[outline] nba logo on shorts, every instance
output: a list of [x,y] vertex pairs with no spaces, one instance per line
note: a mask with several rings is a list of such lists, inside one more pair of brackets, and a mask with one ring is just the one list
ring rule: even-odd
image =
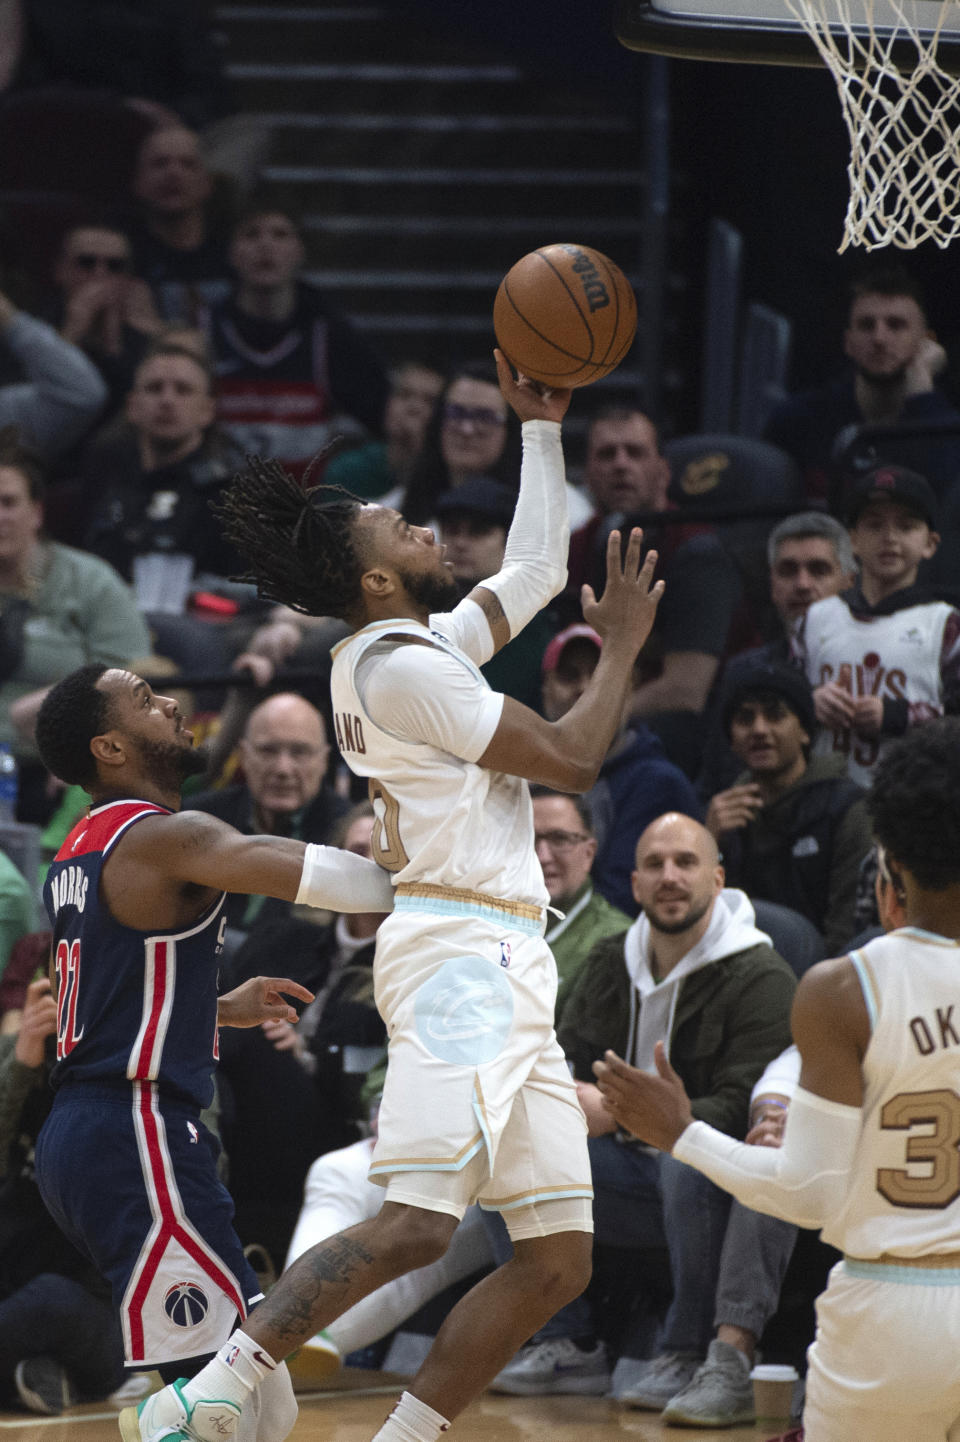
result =
[[499,944],[500,946],[500,954],[499,963],[501,967],[508,968],[511,960],[511,945],[509,941],[501,940]]
[[199,1324],[206,1315],[209,1305],[207,1294],[194,1282],[181,1282],[168,1289],[164,1297],[164,1309],[167,1316],[178,1327],[188,1328]]

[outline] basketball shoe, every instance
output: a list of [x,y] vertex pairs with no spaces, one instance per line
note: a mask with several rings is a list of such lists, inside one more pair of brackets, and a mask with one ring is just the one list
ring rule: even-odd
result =
[[162,1442],[165,1438],[173,1442],[225,1442],[234,1432],[241,1414],[241,1408],[228,1400],[200,1401],[190,1406],[184,1397],[181,1390],[187,1379],[182,1378],[154,1393],[136,1406],[123,1409],[118,1416],[123,1442]]

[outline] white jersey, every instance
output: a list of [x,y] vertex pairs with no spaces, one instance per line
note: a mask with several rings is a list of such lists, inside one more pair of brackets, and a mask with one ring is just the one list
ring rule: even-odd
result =
[[854,1258],[875,1259],[887,1254],[907,1258],[960,1251],[960,943],[907,927],[872,941],[850,956],[859,975],[871,1023],[871,1036],[862,1064],[864,1087],[861,1130],[844,1205],[823,1230],[824,1239]]
[[[842,598],[835,596],[814,603],[807,612],[802,633],[807,676],[813,688],[832,681],[857,698],[868,696],[904,700],[912,705],[921,704],[930,717],[944,714],[940,666],[945,626],[953,608],[942,602],[921,603],[885,616],[855,616]],[[812,748],[815,755],[846,753],[848,777],[867,787],[886,740],[860,738],[848,729],[819,728]]]
[[545,908],[550,902],[534,847],[532,809],[526,781],[477,766],[499,723],[504,697],[492,691],[464,646],[483,659],[477,636],[484,635],[488,656],[492,650],[488,628],[477,603],[467,600],[450,613],[431,616],[429,627],[412,620],[388,620],[366,626],[334,648],[331,687],[337,744],[353,773],[367,777],[376,817],[372,857],[393,874],[395,883],[431,884],[480,892]]

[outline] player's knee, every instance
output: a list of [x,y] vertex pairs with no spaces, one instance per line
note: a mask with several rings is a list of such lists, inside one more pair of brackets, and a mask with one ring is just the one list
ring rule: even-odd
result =
[[438,1260],[445,1254],[457,1224],[457,1219],[447,1214],[416,1207],[386,1203],[380,1213],[386,1244],[399,1269],[405,1272],[428,1265]]
[[516,1245],[515,1252],[516,1259],[533,1273],[528,1282],[554,1310],[580,1296],[589,1283],[592,1272],[592,1235],[585,1232],[567,1232]]

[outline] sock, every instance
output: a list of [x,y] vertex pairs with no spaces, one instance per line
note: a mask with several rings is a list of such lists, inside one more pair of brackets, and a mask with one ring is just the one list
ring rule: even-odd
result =
[[375,1435],[371,1442],[438,1442],[441,1433],[448,1430],[450,1423],[439,1414],[408,1392],[404,1392],[382,1428]]
[[183,1396],[190,1406],[200,1401],[225,1400],[233,1402],[240,1407],[261,1381],[276,1370],[277,1364],[249,1335],[238,1329],[219,1350],[213,1359],[182,1387]]

